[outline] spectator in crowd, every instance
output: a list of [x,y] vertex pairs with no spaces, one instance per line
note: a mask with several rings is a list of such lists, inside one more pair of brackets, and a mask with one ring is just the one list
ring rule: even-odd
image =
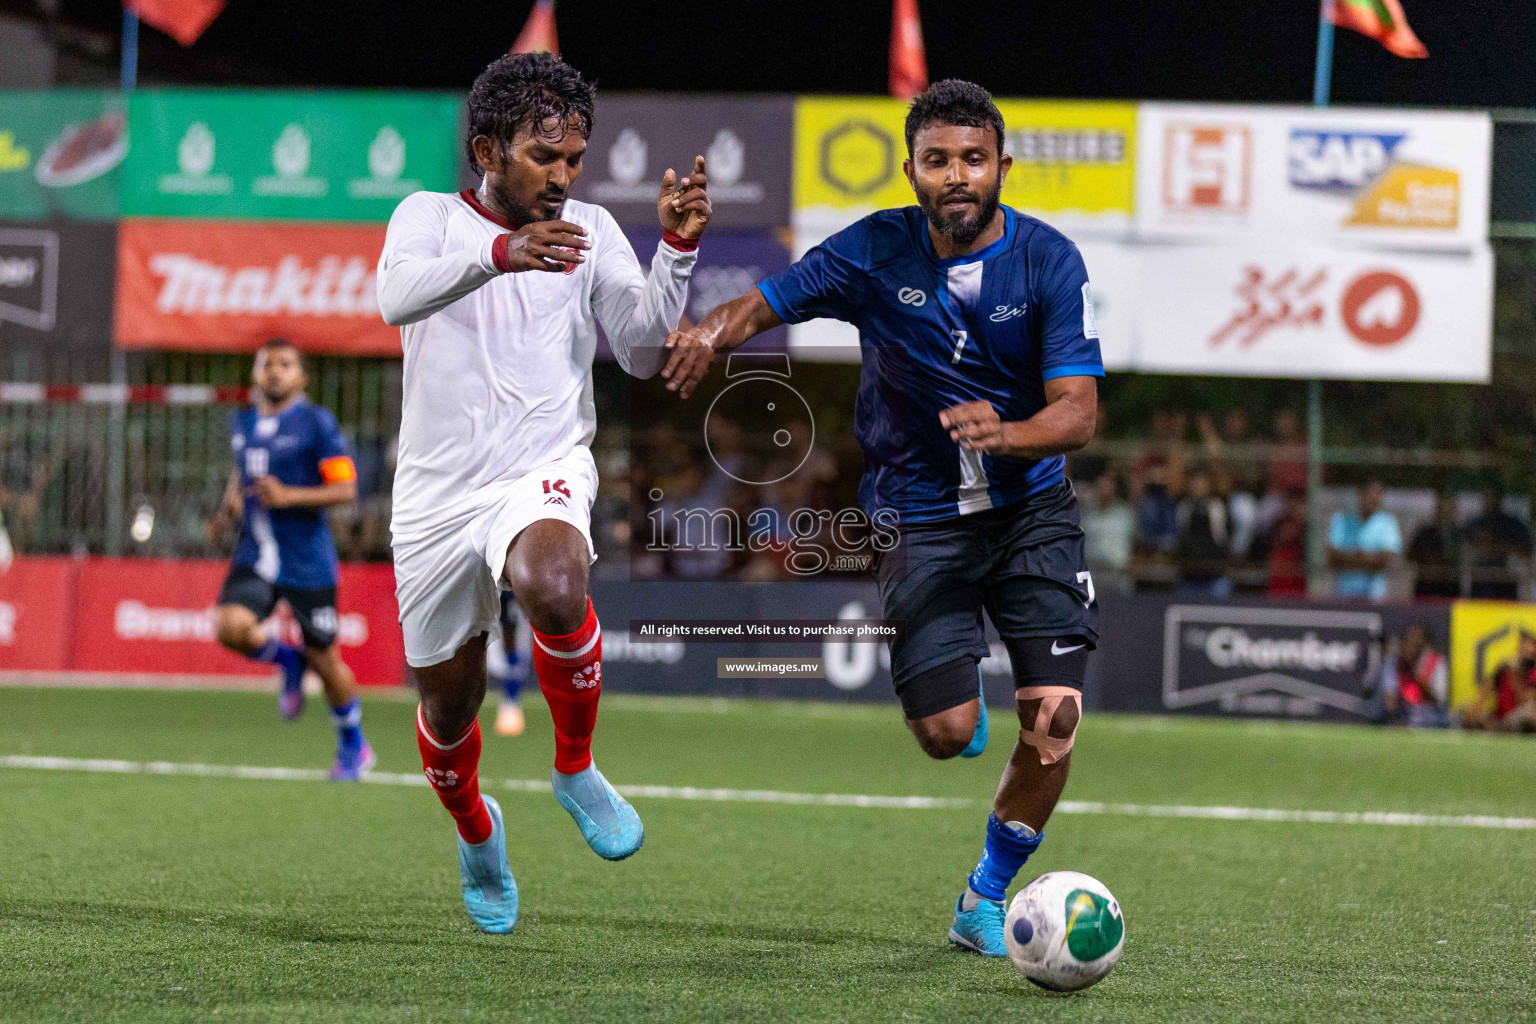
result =
[[1118,475],[1111,470],[1104,473],[1085,487],[1082,520],[1087,560],[1100,580],[1099,589],[1124,589],[1120,583],[1130,566],[1135,528],[1135,520],[1130,505],[1125,499]]
[[1504,495],[1501,487],[1488,487],[1483,493],[1481,513],[1465,525],[1463,537],[1471,572],[1470,597],[1497,600],[1518,600],[1519,584],[1526,574],[1528,561],[1532,552],[1531,533],[1527,526],[1503,509]]
[[1282,511],[1256,545],[1256,553],[1266,565],[1268,579],[1265,593],[1271,597],[1304,597],[1307,593],[1307,541],[1308,527],[1306,495],[1303,490],[1293,489],[1286,494]]
[[1459,597],[1461,592],[1459,541],[1457,534],[1457,512],[1454,494],[1444,493],[1437,496],[1435,517],[1416,532],[1408,547],[1407,558],[1415,571],[1414,596],[1420,599],[1442,599]]
[[44,495],[54,475],[55,464],[45,459],[33,460],[24,437],[0,437],[0,515],[6,524],[11,548],[19,554],[32,549],[32,533],[42,507]]
[[1153,463],[1138,474],[1133,484],[1136,491],[1136,546],[1141,557],[1155,560],[1166,556],[1173,551],[1178,539],[1178,526],[1177,503],[1168,482],[1168,468],[1166,464]]
[[1414,728],[1445,728],[1450,725],[1447,712],[1448,688],[1448,668],[1446,656],[1430,646],[1428,632],[1423,625],[1413,624],[1397,639],[1384,662],[1377,696],[1380,701],[1381,719],[1389,723],[1403,722]]
[[1241,486],[1230,464],[1224,461],[1212,464],[1211,477],[1213,492],[1226,503],[1230,555],[1235,560],[1246,560],[1253,545],[1258,525],[1258,501],[1252,493]]
[[1292,409],[1282,409],[1275,416],[1272,428],[1272,439],[1268,444],[1268,460],[1265,467],[1265,493],[1259,509],[1260,529],[1267,529],[1284,509],[1286,495],[1293,490],[1306,491],[1308,485],[1307,464],[1307,442],[1298,416]]
[[1231,596],[1231,581],[1227,574],[1230,551],[1226,503],[1212,492],[1210,474],[1203,468],[1197,467],[1186,474],[1186,494],[1177,511],[1178,532],[1175,551],[1180,575],[1180,589],[1185,592],[1220,597]]
[[1531,733],[1536,731],[1536,635],[1522,628],[1519,634],[1516,658],[1500,665],[1490,677],[1480,681],[1476,697],[1463,712],[1462,725],[1469,729]]
[[1384,601],[1388,593],[1387,571],[1394,557],[1402,552],[1401,532],[1396,517],[1382,508],[1384,489],[1380,481],[1371,480],[1360,491],[1357,513],[1339,512],[1334,515],[1330,525],[1328,558],[1330,567],[1336,572],[1335,592],[1338,597]]

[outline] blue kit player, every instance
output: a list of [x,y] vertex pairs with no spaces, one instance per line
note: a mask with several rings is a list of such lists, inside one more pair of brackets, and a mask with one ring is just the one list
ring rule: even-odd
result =
[[824,241],[785,271],[707,315],[695,328],[669,337],[668,386],[687,398],[715,356],[774,326],[825,317],[851,322],[861,331],[862,370],[854,426],[867,463],[858,494],[865,513],[877,522],[896,523],[899,540],[880,553],[875,567],[886,618],[905,621],[904,636],[890,645],[892,675],[908,725],[922,749],[933,758],[978,755],[987,743],[987,717],[979,693],[978,661],[987,655],[982,616],[987,615],[1006,644],[1014,671],[1020,734],[995,795],[980,859],[953,909],[950,942],[988,956],[1003,957],[1006,888],[1043,839],[1042,831],[1063,790],[1081,712],[1081,690],[1089,652],[1096,646],[1098,612],[1073,490],[1065,477],[1063,456],[1092,439],[1102,363],[1087,273],[1076,245],[1048,225],[1000,204],[1001,188],[1013,160],[1003,152],[1004,122],[987,91],[965,81],[940,81],[913,102],[904,127],[909,156],[903,165],[919,205],[874,213]]
[[[338,559],[323,509],[356,499],[356,473],[333,414],[303,397],[307,379],[301,352],[288,341],[270,340],[257,352],[253,374],[257,403],[231,416],[231,444],[235,462],[221,506],[208,526],[216,543],[231,522],[239,520],[239,537],[229,573],[218,598],[215,633],[223,646],[250,659],[280,666],[284,678],[278,706],[284,718],[297,719],[305,705],[302,681],[306,666],[320,677],[339,737],[332,779],[355,780],[372,767],[374,756],[361,731],[361,707],[353,674],[336,652]],[[268,636],[262,625],[280,599],[287,603],[302,633],[303,650]]]

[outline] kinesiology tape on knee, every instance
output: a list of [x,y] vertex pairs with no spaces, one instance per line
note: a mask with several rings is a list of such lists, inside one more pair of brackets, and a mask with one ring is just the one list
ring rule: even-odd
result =
[[1044,685],[1020,688],[1016,693],[1019,699],[1040,699],[1041,703],[1032,728],[1020,730],[1021,743],[1037,748],[1043,766],[1058,762],[1070,752],[1075,740],[1076,724],[1070,736],[1063,738],[1050,735],[1049,730],[1052,721],[1062,702],[1070,700],[1075,706],[1081,718],[1081,693],[1072,687]]

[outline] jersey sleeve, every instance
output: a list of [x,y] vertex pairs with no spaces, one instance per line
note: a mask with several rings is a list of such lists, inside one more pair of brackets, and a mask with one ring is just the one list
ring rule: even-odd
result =
[[377,297],[382,318],[392,326],[400,326],[424,319],[479,288],[500,274],[493,257],[494,237],[481,246],[447,253],[443,251],[451,198],[423,191],[407,196],[391,215],[377,271]]
[[659,371],[667,351],[663,347],[670,333],[676,330],[686,303],[688,282],[699,255],[696,250],[683,252],[660,240],[647,275],[642,273],[638,259],[618,223],[607,211],[597,207],[594,246],[590,260],[594,268],[593,310],[606,335],[616,360],[627,373],[639,378],[649,378]]
[[356,469],[336,418],[328,409],[317,409],[315,445],[318,469],[322,480],[327,484],[356,480]]
[[1047,262],[1038,292],[1043,304],[1042,335],[1042,374],[1045,381],[1068,376],[1103,376],[1104,372],[1087,269],[1076,245],[1063,239]]
[[860,221],[826,239],[786,269],[760,283],[758,287],[771,308],[785,323],[794,324],[821,317],[851,322],[862,305],[869,278],[868,271],[869,228],[865,221]]

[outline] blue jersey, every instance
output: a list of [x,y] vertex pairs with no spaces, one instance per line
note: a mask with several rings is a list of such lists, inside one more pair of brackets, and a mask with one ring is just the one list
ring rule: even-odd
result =
[[969,401],[990,401],[1004,422],[1027,420],[1046,406],[1044,382],[1061,376],[1104,375],[1086,268],[1074,243],[1044,223],[1004,206],[1004,237],[973,254],[940,260],[932,248],[926,216],[916,206],[874,213],[817,245],[791,267],[758,285],[770,307],[789,324],[824,316],[850,322],[859,328],[863,358],[854,427],[867,464],[858,497],[868,515],[887,508],[908,522],[935,521],[1016,502],[1064,480],[1063,456],[1035,460],[963,451],[939,421],[940,410]]
[[337,585],[337,556],[323,508],[266,509],[252,491],[255,480],[268,474],[287,486],[313,487],[338,480],[355,479],[355,472],[333,413],[302,399],[275,416],[261,416],[255,407],[239,410],[230,417],[231,441],[244,500],[240,537],[234,556],[234,564],[249,567],[268,582],[299,589],[322,589]]

